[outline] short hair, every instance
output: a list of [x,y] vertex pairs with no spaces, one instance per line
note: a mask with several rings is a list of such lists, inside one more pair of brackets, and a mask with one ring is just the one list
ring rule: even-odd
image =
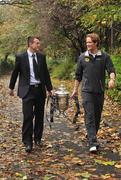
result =
[[96,43],[97,43],[97,47],[101,46],[100,45],[100,38],[98,34],[96,33],[89,33],[91,34],[87,34],[86,38],[86,40],[89,36],[93,42]]
[[38,39],[40,42],[40,37],[38,36],[29,36],[27,39],[27,43],[29,48],[29,44],[32,43],[33,43],[34,39]]

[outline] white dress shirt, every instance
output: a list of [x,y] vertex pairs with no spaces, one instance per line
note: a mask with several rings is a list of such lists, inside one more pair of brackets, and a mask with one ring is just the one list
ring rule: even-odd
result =
[[35,79],[35,76],[33,68],[33,59],[32,55],[34,54],[35,55],[35,59],[37,62],[37,58],[36,53],[32,53],[29,49],[27,50],[29,62],[30,70],[30,85],[33,85],[41,83],[40,82],[40,81]]

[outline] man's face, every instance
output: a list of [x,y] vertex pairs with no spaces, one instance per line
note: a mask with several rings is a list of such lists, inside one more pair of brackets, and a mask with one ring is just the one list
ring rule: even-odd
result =
[[90,37],[88,37],[87,36],[86,41],[87,50],[91,51],[95,51],[97,48],[97,43],[94,43]]
[[30,48],[35,52],[39,52],[40,50],[40,40],[36,38],[35,37],[32,43],[30,43]]

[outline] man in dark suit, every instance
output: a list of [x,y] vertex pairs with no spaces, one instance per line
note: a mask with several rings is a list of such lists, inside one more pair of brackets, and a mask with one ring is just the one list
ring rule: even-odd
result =
[[[22,100],[23,119],[22,134],[22,140],[25,146],[26,153],[27,152],[31,152],[33,145],[33,138],[36,145],[40,146],[41,144],[41,140],[43,132],[44,107],[45,103],[46,95],[46,90],[48,91],[48,95],[52,95],[52,86],[46,62],[46,58],[45,55],[44,55],[39,52],[40,50],[40,39],[37,37],[28,37],[28,48],[26,52],[16,55],[15,67],[12,73],[9,86],[10,90],[10,95],[13,96],[14,94],[14,89],[17,78],[19,75],[18,92],[18,96],[23,99]],[[34,123],[33,121],[34,118]]]

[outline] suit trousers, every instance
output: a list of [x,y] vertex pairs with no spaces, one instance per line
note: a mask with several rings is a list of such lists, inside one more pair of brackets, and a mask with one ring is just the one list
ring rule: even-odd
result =
[[100,126],[101,116],[102,111],[104,102],[104,93],[101,94],[97,93],[92,93],[82,92],[83,105],[85,113],[85,124],[87,132],[88,140],[89,140],[89,144],[90,146],[97,145],[97,139],[96,135],[98,131]]
[[37,87],[33,85],[32,87],[31,85],[28,94],[22,100],[23,119],[22,134],[22,140],[25,145],[32,145],[33,143],[33,139],[34,137],[34,141],[40,141],[42,137],[43,131],[44,117],[44,113],[45,97],[44,99],[42,88],[40,84],[38,87]]

